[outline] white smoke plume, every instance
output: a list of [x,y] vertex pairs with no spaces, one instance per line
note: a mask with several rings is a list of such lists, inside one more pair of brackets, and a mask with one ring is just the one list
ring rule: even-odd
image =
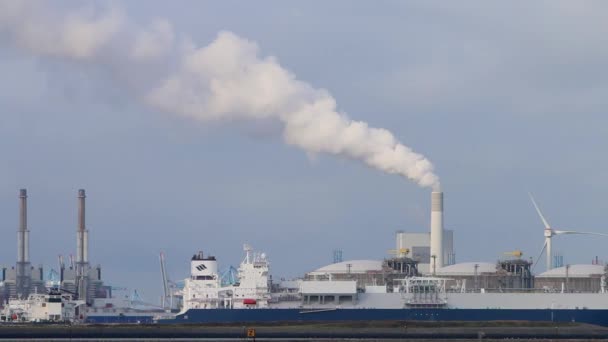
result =
[[132,80],[142,76],[142,68],[151,64],[157,65],[153,82],[148,79],[141,82],[136,92],[144,103],[156,109],[202,121],[254,120],[263,118],[279,120],[284,126],[283,135],[286,143],[300,148],[309,153],[324,153],[359,160],[376,169],[408,178],[420,185],[439,188],[439,180],[433,171],[433,166],[425,157],[402,144],[386,129],[369,127],[367,123],[353,120],[336,108],[336,101],[327,91],[313,87],[279,65],[275,57],[261,57],[257,44],[229,32],[220,32],[215,40],[206,46],[198,47],[184,36],[177,39],[170,22],[158,19],[148,28],[139,27],[130,22],[122,10],[113,7],[101,8],[92,6],[70,11],[51,10],[43,1],[30,1],[0,0],[0,38],[39,56],[58,58],[113,67],[130,86],[139,82]]

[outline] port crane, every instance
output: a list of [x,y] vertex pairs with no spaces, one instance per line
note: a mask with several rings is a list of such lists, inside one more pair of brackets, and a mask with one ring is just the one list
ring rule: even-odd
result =
[[[184,286],[183,281],[173,282],[168,276],[167,271],[165,254],[161,251],[159,255],[159,260],[161,275],[162,284],[163,290],[163,294],[161,298],[161,305],[163,309],[173,309],[175,306],[174,298],[176,294],[176,292]],[[177,294],[179,298],[179,293],[177,293]]]

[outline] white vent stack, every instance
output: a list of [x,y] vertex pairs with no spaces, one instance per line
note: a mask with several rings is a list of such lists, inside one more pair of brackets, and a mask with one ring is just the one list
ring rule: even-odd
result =
[[443,192],[437,191],[433,191],[431,194],[431,211],[430,234],[430,252],[431,256],[430,265],[432,273],[433,273],[444,265],[443,258]]

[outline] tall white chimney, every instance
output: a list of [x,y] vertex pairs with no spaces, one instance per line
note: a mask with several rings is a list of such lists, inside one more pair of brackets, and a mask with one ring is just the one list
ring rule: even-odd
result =
[[431,272],[433,273],[444,265],[443,254],[443,192],[433,191],[431,195],[431,211],[430,234],[430,255],[431,253],[430,268]]

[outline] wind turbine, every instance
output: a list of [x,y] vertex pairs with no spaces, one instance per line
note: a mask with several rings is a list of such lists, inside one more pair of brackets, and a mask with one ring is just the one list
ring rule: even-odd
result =
[[537,212],[545,227],[544,231],[545,241],[540,253],[534,265],[535,266],[538,262],[544,251],[546,250],[546,260],[547,270],[553,269],[552,254],[552,245],[551,241],[552,237],[556,235],[575,234],[589,235],[608,236],[608,234],[591,232],[586,232],[567,230],[557,230],[553,229],[543,215],[540,209],[531,193],[529,193],[530,198]]

